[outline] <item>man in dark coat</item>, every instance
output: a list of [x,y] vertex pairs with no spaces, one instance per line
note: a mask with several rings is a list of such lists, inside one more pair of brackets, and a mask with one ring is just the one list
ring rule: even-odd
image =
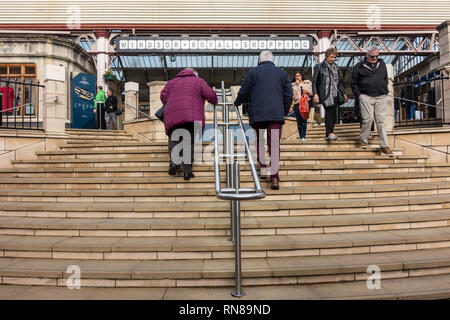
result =
[[117,113],[116,115],[118,99],[113,95],[111,90],[107,90],[107,97],[105,105],[105,116],[106,128],[107,130],[111,130],[111,120],[113,124],[113,130],[117,130]]
[[384,61],[378,58],[379,54],[377,47],[373,46],[368,49],[365,59],[357,64],[353,70],[351,87],[354,94],[360,101],[360,110],[362,119],[362,123],[360,135],[360,144],[362,148],[367,148],[368,139],[370,134],[370,128],[375,118],[381,148],[380,150],[382,155],[394,156],[388,145],[388,140],[386,132],[385,120],[387,104],[388,84],[388,78],[387,69]]
[[286,72],[275,66],[273,62],[273,54],[269,51],[263,51],[260,55],[257,67],[252,68],[246,76],[233,105],[238,106],[250,96],[250,106],[248,110],[249,120],[251,127],[256,131],[257,147],[257,156],[260,169],[260,175],[263,179],[266,175],[265,170],[267,166],[265,158],[264,130],[267,130],[267,136],[270,159],[270,180],[272,189],[279,189],[279,172],[280,150],[280,143],[285,116],[287,116],[292,101],[293,95],[292,85]]

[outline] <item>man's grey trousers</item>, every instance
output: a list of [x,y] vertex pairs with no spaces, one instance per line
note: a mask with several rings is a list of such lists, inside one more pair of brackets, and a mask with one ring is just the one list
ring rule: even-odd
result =
[[373,97],[361,94],[359,99],[360,103],[360,107],[362,120],[362,125],[360,133],[360,140],[368,144],[368,140],[371,130],[371,126],[374,119],[375,119],[376,124],[380,142],[380,147],[385,148],[389,146],[386,131],[386,127],[385,120],[386,116],[387,100],[387,95]]

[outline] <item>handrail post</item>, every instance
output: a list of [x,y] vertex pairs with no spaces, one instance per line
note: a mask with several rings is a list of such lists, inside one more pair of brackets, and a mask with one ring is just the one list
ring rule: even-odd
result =
[[[226,91],[222,80],[222,88],[216,92],[222,95],[222,98],[218,105],[222,105],[222,123],[217,123],[217,109],[214,105],[214,127],[215,137],[214,141],[215,157],[214,167],[216,192],[219,199],[226,200],[230,200],[230,211],[231,215],[230,232],[231,236],[230,240],[234,242],[235,256],[235,290],[230,294],[235,297],[242,297],[246,295],[242,290],[241,244],[240,215],[240,200],[260,199],[265,197],[265,194],[261,187],[254,163],[249,145],[245,137],[245,133],[243,124],[238,108],[234,109],[237,115],[237,122],[230,122],[229,115],[230,108],[234,104],[226,100],[227,94],[231,93],[231,97],[234,101],[234,95],[232,90]],[[244,156],[248,157],[255,185],[254,189],[240,187],[240,167],[239,158]],[[230,126],[237,126],[241,131],[244,137],[245,155],[239,153],[235,154],[234,147],[234,131],[230,130]],[[226,158],[226,188],[221,189],[219,159]],[[221,127],[223,143],[223,147],[222,154],[220,154],[218,142],[219,126]]]
[[[240,200],[234,200],[234,212],[231,214],[235,216],[234,244],[235,242],[235,274],[236,272],[235,281],[235,290],[231,294],[235,297],[241,297],[245,296],[245,292],[242,291],[242,280],[241,255],[241,242],[240,219]],[[233,166],[233,174],[234,178],[233,181],[236,192],[238,194],[240,186],[240,170],[239,159],[235,159]]]

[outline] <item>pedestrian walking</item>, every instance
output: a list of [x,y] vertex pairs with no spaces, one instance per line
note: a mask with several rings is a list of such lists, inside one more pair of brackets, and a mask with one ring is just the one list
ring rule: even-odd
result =
[[275,66],[272,52],[268,51],[264,51],[260,53],[257,67],[252,68],[247,74],[235,100],[234,104],[237,108],[244,101],[250,97],[250,106],[248,110],[250,126],[256,131],[257,153],[257,158],[260,169],[260,178],[267,176],[267,165],[265,157],[265,151],[264,134],[267,130],[267,142],[269,150],[270,160],[270,180],[272,189],[279,189],[279,180],[280,142],[284,123],[292,102],[293,94],[292,85],[286,72]]
[[[198,73],[193,68],[185,68],[166,84],[161,92],[160,97],[161,102],[165,104],[164,113],[164,119],[165,131],[169,138],[168,148],[170,160],[168,174],[174,176],[183,164],[184,181],[195,177],[192,166],[194,161],[194,140],[196,133],[194,129],[196,128],[195,123],[201,123],[201,130],[203,131],[205,124],[205,117],[204,110],[205,100],[214,105],[218,103],[216,92],[202,79],[198,77]],[[174,147],[182,142],[182,147],[178,154],[175,153],[180,149]]]
[[293,104],[291,108],[290,113],[292,110],[295,114],[299,135],[300,140],[305,143],[306,137],[308,117],[305,119],[302,117],[299,106],[302,97],[305,92],[307,96],[309,112],[311,109],[311,97],[313,96],[312,89],[312,85],[311,81],[305,79],[304,74],[300,71],[296,71],[292,80],[293,94]]
[[361,113],[362,123],[360,134],[360,144],[362,148],[367,148],[368,140],[372,123],[375,120],[380,141],[380,151],[382,155],[394,156],[388,145],[388,138],[387,138],[385,121],[387,104],[388,82],[387,68],[383,60],[379,58],[379,51],[376,46],[371,46],[367,51],[365,59],[355,66],[353,70],[351,86],[354,94],[359,100]]
[[334,126],[339,119],[338,110],[339,106],[349,101],[344,89],[339,72],[339,68],[335,63],[338,52],[333,46],[325,51],[325,60],[321,63],[315,66],[312,84],[314,99],[314,103],[318,104],[321,103],[325,110],[326,141],[336,140],[338,138],[334,133]]

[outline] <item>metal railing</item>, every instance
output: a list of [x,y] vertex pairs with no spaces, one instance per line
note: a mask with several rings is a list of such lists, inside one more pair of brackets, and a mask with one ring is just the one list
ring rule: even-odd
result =
[[[242,290],[241,246],[240,217],[240,200],[260,199],[265,197],[265,194],[261,187],[251,151],[247,140],[245,134],[241,116],[238,108],[233,106],[232,102],[227,102],[227,96],[231,97],[233,102],[235,99],[234,92],[230,89],[226,90],[222,80],[222,88],[217,92],[222,101],[218,103],[222,108],[222,122],[217,122],[217,107],[214,105],[214,129],[215,135],[214,139],[215,149],[215,179],[216,193],[218,198],[224,200],[230,200],[231,218],[231,236],[230,240],[233,241],[235,249],[235,289],[231,294],[236,297],[241,297],[246,295]],[[247,159],[248,159],[252,174],[255,188],[240,188],[240,164],[238,159]],[[245,150],[245,154],[234,153],[234,132],[230,130],[230,126],[238,126],[241,132],[244,142]],[[226,188],[222,188],[220,178],[220,159],[226,159]],[[223,153],[220,153],[218,144],[219,136],[218,128],[220,125],[222,129]],[[230,122],[230,108],[236,110],[237,122]]]
[[26,80],[22,81],[12,80],[0,77],[0,128],[15,129],[40,129],[39,118],[39,101],[39,89],[45,87],[38,82],[36,84],[32,78],[28,83]]
[[149,119],[152,119],[150,115],[146,113],[145,113],[138,109],[126,103],[124,103],[125,106],[135,111],[136,113],[136,117],[134,118],[138,119],[140,117],[137,115],[143,115],[141,116],[145,117]]
[[[449,80],[449,78],[441,74],[431,74],[418,80],[414,80],[399,82],[392,84],[396,87],[397,95],[400,95],[400,87],[402,96],[388,95],[394,99],[395,111],[395,127],[402,127],[441,126],[448,123],[445,118],[445,104],[445,99],[444,80]],[[440,99],[437,103],[435,100],[438,94],[440,90]]]

